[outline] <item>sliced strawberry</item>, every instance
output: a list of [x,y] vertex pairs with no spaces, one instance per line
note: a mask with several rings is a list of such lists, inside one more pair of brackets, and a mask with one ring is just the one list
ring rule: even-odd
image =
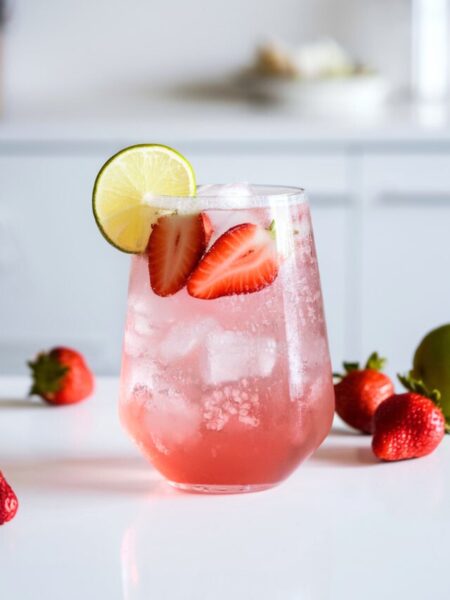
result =
[[189,276],[197,265],[206,248],[208,239],[212,233],[210,218],[203,214],[195,215],[178,215],[161,217],[154,227],[149,240],[148,249],[148,261],[151,287],[155,293],[161,296],[168,296],[174,294],[184,287]]
[[209,243],[214,232],[214,229],[211,221],[209,217],[206,213],[201,213],[200,216],[202,220],[205,233],[205,237],[206,245]]
[[16,495],[4,477],[0,470],[0,526],[14,518],[17,512],[18,508],[18,500]]
[[205,299],[212,299],[224,296],[256,292],[271,284],[276,278],[278,271],[278,259],[272,231],[251,223],[245,223],[233,227],[224,233],[213,245],[201,261],[189,279],[187,286],[188,293],[195,297]]

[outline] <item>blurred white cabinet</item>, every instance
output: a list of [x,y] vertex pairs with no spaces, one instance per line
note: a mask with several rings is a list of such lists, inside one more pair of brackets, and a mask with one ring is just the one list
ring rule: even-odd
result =
[[[219,141],[206,145],[185,143],[178,146],[191,157],[200,182],[229,182],[246,181],[305,186],[310,200],[321,274],[333,362],[336,369],[344,358],[361,360],[374,349],[390,357],[391,372],[408,369],[413,350],[426,331],[450,319],[450,147],[437,152],[424,143],[404,153],[387,146],[382,150],[365,150],[363,145],[334,148],[283,144],[253,145],[239,143],[222,145]],[[106,157],[118,149],[109,143],[63,144],[29,144],[25,141],[0,145],[0,372],[21,372],[26,359],[39,348],[58,343],[72,344],[83,350],[99,373],[117,373],[119,368],[129,257],[112,250],[99,235],[90,210],[91,190],[96,173]]]
[[361,288],[362,292],[362,343],[364,355],[375,349],[390,357],[390,369],[392,373],[409,369],[414,349],[426,332],[436,326],[450,321],[450,153],[377,154],[365,156],[363,163],[363,259]]
[[351,233],[351,205],[347,198],[345,202],[326,205],[312,202],[312,217],[320,270],[331,355],[334,368],[337,369],[350,353],[353,346],[353,338],[356,334],[353,323],[347,319],[348,307],[356,281],[351,275],[352,270],[351,249],[348,243],[348,237]]
[[90,362],[101,372],[118,371],[127,284],[128,257],[112,250],[99,236],[91,212],[91,189],[97,171],[104,160],[104,155],[29,153],[0,157],[0,283],[0,372],[19,372],[25,368],[25,360],[38,350],[54,344],[73,345],[85,352]]

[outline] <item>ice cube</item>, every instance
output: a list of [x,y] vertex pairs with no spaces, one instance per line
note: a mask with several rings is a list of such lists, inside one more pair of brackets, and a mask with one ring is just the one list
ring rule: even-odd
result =
[[254,375],[261,377],[266,377],[270,376],[276,361],[277,347],[276,340],[267,336],[262,336],[256,338],[253,342],[252,352],[254,352],[253,361],[255,361]]
[[148,294],[130,294],[128,300],[128,311],[130,315],[138,315],[149,319],[154,318],[152,303],[148,301]]
[[237,225],[245,223],[252,223],[260,225],[264,227],[268,227],[270,223],[270,216],[266,210],[253,207],[253,199],[257,198],[254,188],[246,183],[239,183],[235,184],[202,186],[201,190],[205,189],[204,196],[217,196],[216,206],[234,210],[223,211],[220,216],[214,219],[214,231],[211,241],[211,245],[223,234],[231,228]]
[[143,315],[129,310],[126,325],[124,339],[124,351],[130,356],[135,358],[153,354],[153,341],[156,330],[149,317]]
[[145,336],[153,334],[155,330],[155,328],[152,324],[151,320],[148,317],[141,314],[135,314],[133,321],[133,326],[134,330],[138,335]]
[[138,358],[146,355],[149,345],[147,340],[143,337],[135,332],[134,329],[127,327],[125,331],[124,340],[124,352],[129,356],[133,358]]
[[129,387],[143,387],[147,386],[153,388],[158,384],[160,369],[158,363],[150,357],[143,355],[145,356],[132,357],[132,360],[126,360],[125,365],[126,378],[124,379]]
[[201,421],[201,414],[199,406],[185,399],[181,393],[173,389],[169,389],[163,394],[153,393],[151,399],[147,401],[146,405],[145,420],[145,425],[154,440],[158,440],[165,448],[170,450],[176,445],[180,445],[196,439],[199,429]]
[[204,318],[198,317],[187,322],[183,321],[178,323],[171,327],[168,333],[162,341],[159,347],[159,358],[165,363],[178,360],[186,356],[203,343],[207,335],[215,330],[219,329],[218,323],[213,319],[208,317]]
[[239,209],[248,208],[257,197],[255,189],[249,183],[244,182],[221,185],[208,185],[200,186],[197,193],[198,197],[207,199],[208,203],[211,198],[216,201],[212,203],[221,208],[234,209]]
[[247,377],[268,377],[272,372],[276,359],[277,344],[274,339],[266,336],[252,336],[242,332],[222,331],[206,336],[202,366],[202,375],[205,382],[209,385],[216,385],[224,382],[235,381]]
[[203,197],[205,196],[209,197],[214,196],[225,198],[240,198],[238,197],[247,198],[256,195],[254,188],[248,182],[240,182],[236,183],[219,185],[200,185],[197,191],[197,196]]

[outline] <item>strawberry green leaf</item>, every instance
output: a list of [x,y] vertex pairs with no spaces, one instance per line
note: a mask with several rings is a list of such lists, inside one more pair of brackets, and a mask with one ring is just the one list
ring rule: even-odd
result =
[[356,371],[360,369],[360,366],[358,362],[343,362],[343,368],[344,372],[342,373],[337,372],[333,372],[333,378],[339,380],[340,380],[344,379],[346,375],[353,371]]
[[369,369],[379,371],[381,371],[384,367],[387,361],[387,359],[383,357],[380,357],[377,352],[373,352],[369,357],[366,363],[365,368],[365,369]]
[[51,393],[55,393],[59,391],[61,387],[63,379],[69,368],[61,364],[54,353],[39,353],[35,360],[27,363],[31,370],[33,381],[30,391],[30,395],[41,395]]
[[[441,392],[437,389],[430,390],[422,380],[414,378],[412,370],[405,375],[397,374],[398,379],[400,382],[407,390],[421,395],[432,400],[435,405],[442,410],[443,408],[441,401]],[[450,420],[446,417],[445,429],[446,433],[450,433]]]
[[[367,369],[376,370],[381,371],[386,363],[386,359],[379,356],[377,352],[373,352],[369,357],[364,367],[362,368]],[[337,379],[343,379],[347,375],[353,371],[361,370],[360,362],[343,362],[344,373],[333,373],[333,377]]]
[[343,365],[345,373],[346,374],[351,373],[349,372],[360,370],[360,366],[359,362],[343,362]]
[[276,224],[275,220],[272,220],[267,230],[272,238],[273,239],[275,240],[276,238]]
[[413,377],[412,370],[406,375],[397,374],[398,379],[403,386],[409,391],[419,394],[432,400],[436,405],[440,406],[441,395],[440,391],[436,389],[429,390],[422,380],[417,379]]

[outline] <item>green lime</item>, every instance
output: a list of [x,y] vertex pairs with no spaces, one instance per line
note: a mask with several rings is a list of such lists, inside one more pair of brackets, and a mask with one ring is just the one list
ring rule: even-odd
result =
[[145,252],[152,227],[161,214],[156,202],[157,196],[194,196],[196,189],[195,173],[190,163],[178,152],[166,146],[155,144],[143,144],[125,148],[110,158],[103,166],[97,176],[93,192],[93,211],[98,227],[106,239],[113,245],[124,252],[137,253]]
[[446,324],[428,333],[420,343],[415,353],[413,363],[413,375],[415,378],[423,381],[429,390],[438,389],[441,393],[441,404],[446,418],[450,419],[450,324]]

